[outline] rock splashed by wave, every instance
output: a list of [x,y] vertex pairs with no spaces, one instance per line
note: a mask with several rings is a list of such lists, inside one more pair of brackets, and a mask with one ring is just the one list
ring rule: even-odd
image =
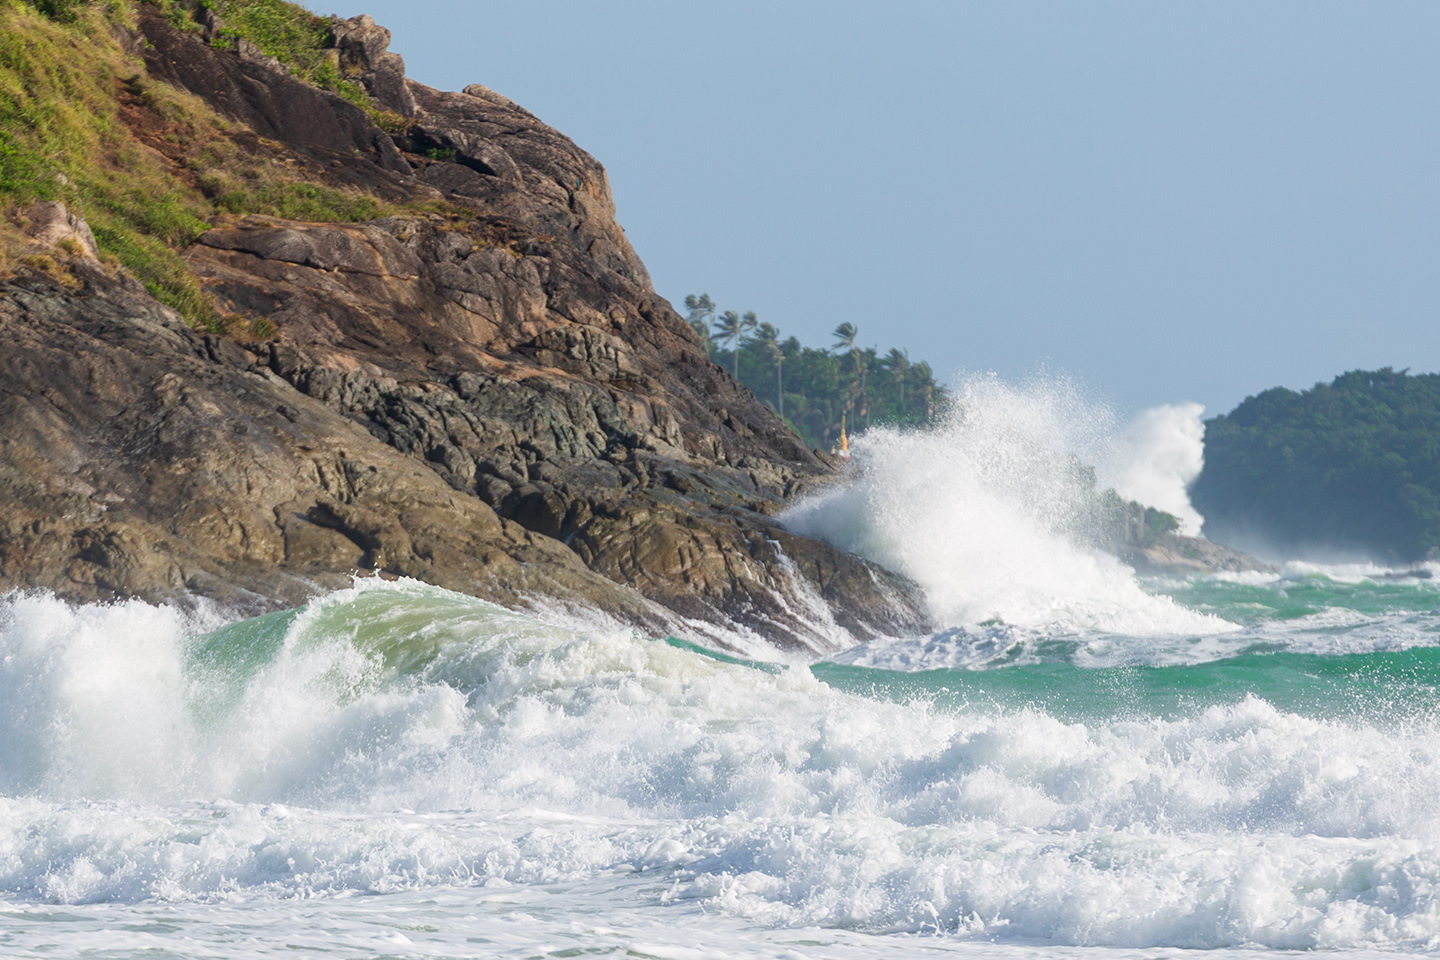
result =
[[1112,440],[1110,454],[1101,456],[1098,463],[1102,481],[1112,486],[1121,496],[1170,513],[1180,521],[1180,533],[1191,537],[1200,536],[1203,518],[1190,501],[1187,488],[1201,473],[1204,463],[1204,425],[1200,419],[1205,407],[1195,402],[1157,406],[1143,411]]
[[1227,626],[1142,591],[1128,568],[1095,546],[1095,475],[1087,465],[1101,463],[1109,474],[1132,482],[1126,489],[1182,499],[1187,466],[1173,467],[1173,451],[1186,450],[1199,410],[1193,406],[1148,412],[1130,432],[1119,431],[1112,413],[1063,380],[1048,379],[1014,387],[989,374],[964,381],[946,418],[926,431],[871,430],[854,443],[854,480],[794,507],[783,517],[797,533],[822,538],[905,574],[921,585],[941,626],[966,626],[996,619],[1015,625],[1064,631],[1093,630],[1132,634],[1211,633]]

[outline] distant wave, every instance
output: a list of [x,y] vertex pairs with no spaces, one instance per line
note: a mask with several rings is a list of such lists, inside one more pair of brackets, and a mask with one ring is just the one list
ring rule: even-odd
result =
[[1200,535],[1204,519],[1191,503],[1187,488],[1201,473],[1204,463],[1204,426],[1201,419],[1205,407],[1196,403],[1179,403],[1146,409],[1113,438],[1096,460],[1102,484],[1112,487],[1123,497],[1171,513],[1181,521],[1180,534],[1193,537]]

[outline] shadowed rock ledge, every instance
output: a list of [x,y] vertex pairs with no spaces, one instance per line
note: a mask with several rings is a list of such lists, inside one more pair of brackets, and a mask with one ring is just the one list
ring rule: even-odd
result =
[[776,644],[819,649],[880,634],[923,633],[927,617],[912,585],[864,560],[788,532],[774,518],[784,502],[834,470],[712,362],[690,327],[659,297],[617,222],[603,166],[520,107],[479,85],[445,94],[407,80],[372,22],[337,22],[336,45],[376,99],[409,120],[401,133],[385,133],[351,103],[301,82],[249,49],[217,50],[154,15],[142,15],[135,45],[152,77],[185,88],[331,181],[414,211],[365,223],[306,223],[254,216],[216,225],[184,252],[188,266],[227,311],[273,322],[275,338],[248,344],[194,332],[132,280],[80,255],[67,264],[73,283],[23,273],[0,290],[0,588],[41,587],[75,599],[212,597],[250,611],[294,604],[365,569],[407,576],[515,606],[539,599],[606,611],[649,632],[735,622]]
[[1143,546],[1133,546],[1121,551],[1121,558],[1143,575],[1186,576],[1207,573],[1255,571],[1265,573],[1275,573],[1280,569],[1238,550],[1200,538],[1170,534],[1153,543]]

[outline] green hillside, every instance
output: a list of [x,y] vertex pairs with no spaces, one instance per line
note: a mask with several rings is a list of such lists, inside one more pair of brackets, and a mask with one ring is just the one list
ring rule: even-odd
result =
[[1205,534],[1218,541],[1266,545],[1279,552],[1359,554],[1390,562],[1414,562],[1440,553],[1440,374],[1413,375],[1387,368],[1375,371],[1353,371],[1299,393],[1279,387],[1248,398],[1233,411],[1206,422],[1204,470],[1191,489],[1192,502],[1206,518]]

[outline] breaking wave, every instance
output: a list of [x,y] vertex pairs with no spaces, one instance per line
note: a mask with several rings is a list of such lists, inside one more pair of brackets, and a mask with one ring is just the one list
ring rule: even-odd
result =
[[[685,644],[556,626],[429,586],[368,580],[294,610],[218,628],[143,603],[76,607],[42,596],[0,600],[0,890],[8,904],[258,904],[427,891],[544,889],[620,928],[657,909],[691,925],[712,914],[768,929],[808,926],[1018,943],[1127,946],[1425,949],[1440,939],[1440,837],[1430,808],[1440,789],[1440,740],[1428,696],[1440,674],[1432,649],[1319,668],[1306,653],[1278,662],[1259,646],[1226,668],[1157,664],[1142,683],[1130,667],[1086,668],[1072,653],[1031,666],[999,664],[924,674],[908,687],[877,667],[768,665],[729,661]],[[1395,681],[1346,714],[1325,708],[1326,683],[1363,684],[1383,674]],[[1219,583],[1238,607],[1293,587]],[[1425,583],[1394,587],[1426,622],[1434,591]],[[1317,702],[1275,694],[1291,675],[1311,678]],[[1124,697],[1148,684],[1164,695]]]
[[[927,431],[874,429],[857,438],[853,448],[853,479],[789,510],[783,517],[792,529],[866,556],[915,580],[922,588],[941,627],[967,627],[993,620],[1052,633],[1095,631],[1141,636],[1218,632],[1229,625],[1143,591],[1126,565],[1094,546],[1095,478],[1085,463],[1134,461],[1118,453],[1114,417],[1064,381],[1040,381],[1016,388],[988,375],[964,381],[946,418]],[[1153,445],[1136,440],[1130,453],[1153,453]]]

